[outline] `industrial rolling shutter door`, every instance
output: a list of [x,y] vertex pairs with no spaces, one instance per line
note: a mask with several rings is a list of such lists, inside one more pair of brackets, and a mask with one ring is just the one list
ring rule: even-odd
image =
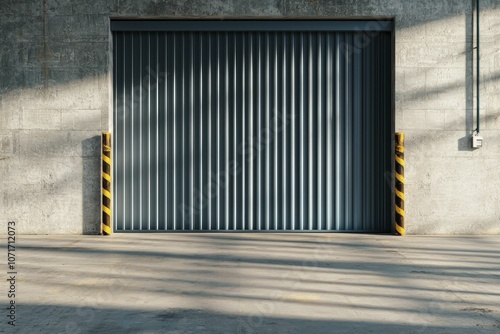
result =
[[[391,144],[393,129],[391,84],[392,68],[392,38],[386,25],[375,31],[367,31],[368,23],[359,23],[364,29],[347,28],[339,22],[323,22],[316,31],[313,25],[302,25],[296,22],[245,22],[243,27],[235,22],[198,22],[164,23],[155,21],[159,29],[140,22],[116,23],[113,38],[114,59],[113,174],[113,218],[115,231],[389,231],[391,224]],[[293,26],[310,27],[302,31],[295,31]]]

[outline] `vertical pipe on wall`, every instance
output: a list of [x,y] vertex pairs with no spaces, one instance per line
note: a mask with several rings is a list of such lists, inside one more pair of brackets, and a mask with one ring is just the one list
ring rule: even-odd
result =
[[477,67],[476,80],[476,94],[477,98],[476,111],[476,120],[477,124],[476,131],[478,134],[480,131],[480,6],[480,1],[476,0],[476,34],[477,38],[476,45],[476,63]]

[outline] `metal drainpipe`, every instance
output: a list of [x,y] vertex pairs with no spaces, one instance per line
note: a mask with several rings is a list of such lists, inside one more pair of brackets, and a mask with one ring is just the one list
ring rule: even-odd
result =
[[476,0],[476,27],[477,33],[476,31],[477,36],[476,47],[477,69],[476,85],[477,93],[477,106],[476,123],[477,121],[476,133],[479,134],[480,130],[480,20],[479,16],[480,13],[479,0]]

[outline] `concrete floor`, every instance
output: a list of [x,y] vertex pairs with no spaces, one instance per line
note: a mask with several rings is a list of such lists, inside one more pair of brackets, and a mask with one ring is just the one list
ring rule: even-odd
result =
[[205,234],[116,234],[110,237],[88,236],[18,236],[16,253],[18,264],[17,325],[14,331],[6,324],[5,315],[1,315],[0,332],[39,333],[269,333],[500,333],[500,244],[498,236],[450,237],[399,237],[383,235],[327,234]]

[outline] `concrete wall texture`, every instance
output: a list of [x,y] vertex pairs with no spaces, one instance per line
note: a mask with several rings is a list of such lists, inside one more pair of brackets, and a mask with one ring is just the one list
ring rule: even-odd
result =
[[469,137],[475,127],[475,58],[473,54],[472,0],[447,0],[425,1],[401,0],[244,0],[165,1],[97,0],[89,2],[70,0],[0,0],[0,221],[16,220],[19,234],[98,234],[100,215],[100,132],[109,129],[111,106],[110,17],[194,18],[199,17],[314,17],[363,18],[394,17],[396,24],[396,130],[406,132],[406,180],[407,232],[411,234],[498,234],[500,230],[500,0],[481,0],[481,132],[484,138],[484,148],[471,150],[468,143]]

